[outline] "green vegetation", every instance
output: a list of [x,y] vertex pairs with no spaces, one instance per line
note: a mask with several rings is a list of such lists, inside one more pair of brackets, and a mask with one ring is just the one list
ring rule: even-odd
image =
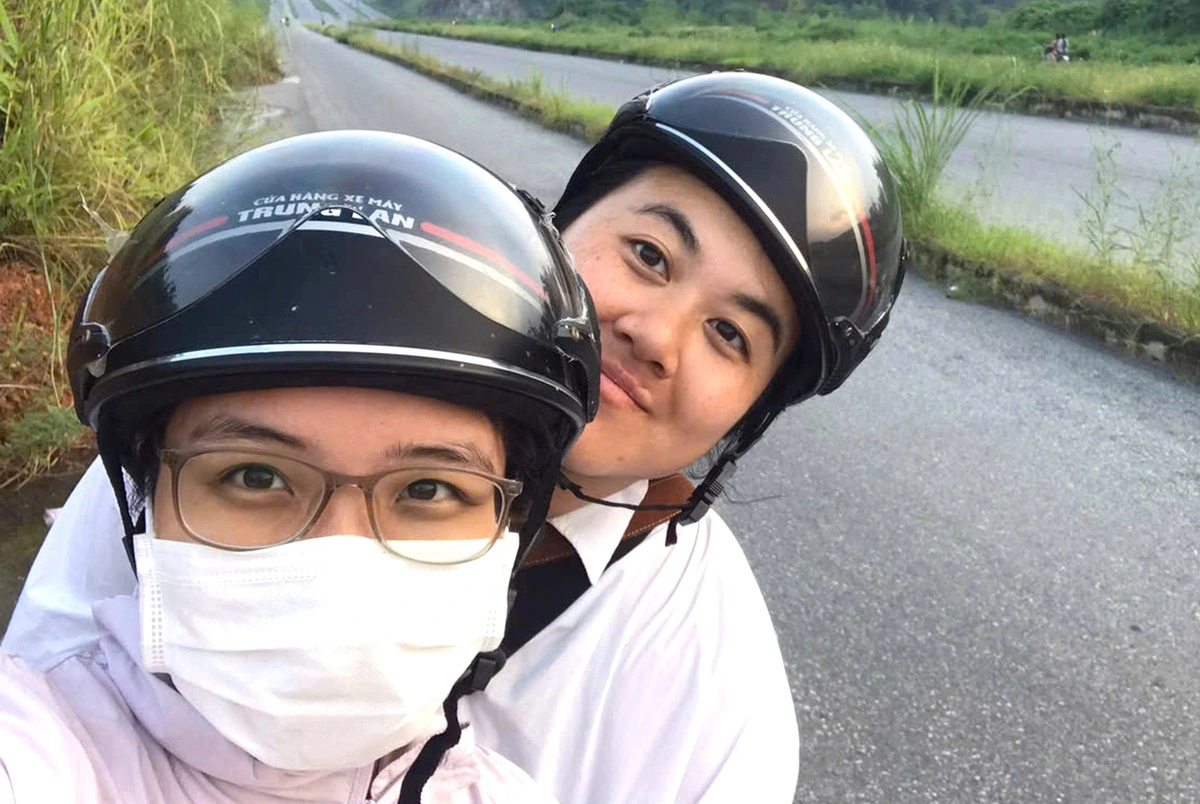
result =
[[396,46],[379,40],[368,30],[359,27],[347,28],[328,25],[310,25],[311,29],[359,49],[388,59],[450,84],[483,99],[509,106],[544,126],[590,140],[598,139],[612,117],[613,110],[603,105],[571,99],[566,93],[546,87],[540,73],[532,72],[529,81],[496,80],[485,75],[482,71],[445,64],[412,46]]
[[325,0],[311,0],[312,3],[317,10],[323,14],[328,14],[336,19],[340,19],[342,17],[335,8]]
[[[1192,0],[1027,0],[1019,4],[1014,0],[511,0],[504,4],[491,6],[508,18],[553,20],[561,26],[583,19],[630,26],[679,21],[700,25],[756,25],[760,27],[805,17],[836,18],[861,21],[883,19],[942,23],[960,28],[984,27],[1036,31],[1047,37],[1060,30],[1071,36],[1093,31],[1109,35],[1147,34],[1158,40],[1194,39],[1200,32],[1200,6]],[[371,0],[374,6],[394,17],[468,18],[477,16],[478,5],[462,0]],[[833,30],[844,25],[826,22]]]
[[900,107],[890,128],[879,128],[860,115],[857,120],[877,144],[897,183],[897,189],[908,225],[923,220],[930,207],[937,199],[937,192],[949,160],[975,123],[988,94],[983,93],[967,101],[962,85],[943,92],[941,78],[935,75],[931,106],[927,108],[923,104],[909,103]]
[[26,410],[17,420],[5,423],[5,439],[0,445],[0,466],[7,468],[0,480],[0,487],[9,485],[50,469],[62,455],[71,449],[80,439],[83,430],[72,407],[47,405],[39,410]]
[[[12,318],[0,321],[0,348],[9,358],[0,375],[0,413],[7,418],[0,447],[0,480],[38,468],[61,446],[60,434],[78,432],[60,406],[70,401],[60,370],[62,337],[73,303],[105,260],[106,248],[119,230],[129,229],[154,201],[229,154],[231,145],[214,125],[230,110],[231,89],[262,82],[277,73],[276,43],[266,24],[266,3],[255,0],[0,0],[0,311]],[[3,295],[14,289],[24,294],[19,303]],[[29,349],[29,333],[35,334],[41,347]]]
[[0,155],[0,237],[50,257],[52,278],[69,291],[78,292],[97,266],[94,252],[80,254],[79,247],[102,245],[100,220],[115,229],[127,229],[146,211],[148,203],[191,178],[221,157],[223,144],[213,139],[208,124],[215,121],[219,103],[233,87],[260,82],[276,70],[275,44],[257,3],[228,0],[158,0],[5,0],[0,9],[0,28],[5,34],[0,77],[0,114],[4,121]]
[[[965,87],[967,98],[991,88],[1006,98],[1022,96],[1200,109],[1200,64],[1137,64],[1134,52],[1147,62],[1152,56],[1133,47],[1134,38],[1108,51],[1110,56],[1064,65],[1050,65],[1039,60],[1046,34],[992,28],[962,30],[938,24],[876,20],[859,21],[833,16],[797,16],[761,25],[697,25],[663,17],[661,24],[619,25],[583,19],[552,29],[545,23],[460,22],[456,24],[426,20],[385,21],[378,26],[420,33],[508,44],[526,48],[611,55],[648,63],[750,68],[779,73],[801,83],[846,82],[877,88],[903,87],[920,95],[930,95],[937,75]],[[1103,36],[1072,36],[1072,49],[1078,52]],[[1200,52],[1200,45],[1161,45],[1181,59],[1189,46]]]
[[[1167,266],[1157,259],[1120,259],[1116,253],[1090,254],[1058,244],[1021,228],[986,224],[970,211],[948,202],[935,191],[945,162],[969,127],[981,99],[965,100],[966,90],[958,84],[943,90],[942,79],[936,78],[937,96],[931,112],[914,101],[902,108],[891,126],[874,129],[873,135],[894,162],[905,208],[906,232],[916,241],[950,253],[962,262],[984,266],[993,278],[1011,277],[1026,284],[1054,283],[1076,296],[1110,306],[1120,316],[1155,322],[1193,337],[1200,336],[1200,268],[1192,284],[1167,278]],[[318,30],[349,44],[409,65],[486,99],[501,101],[538,121],[591,140],[600,135],[614,110],[590,104],[575,104],[561,93],[548,91],[536,74],[530,81],[495,81],[477,71],[448,66],[414,48],[398,48],[382,43],[363,30],[326,27]],[[1140,233],[1141,243],[1163,236],[1152,229]]]

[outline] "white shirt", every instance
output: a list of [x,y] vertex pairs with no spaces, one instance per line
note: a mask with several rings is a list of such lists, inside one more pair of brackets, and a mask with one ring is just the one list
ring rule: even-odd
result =
[[[574,604],[517,652],[484,692],[463,701],[463,720],[474,724],[478,742],[503,754],[567,804],[633,804],[637,802],[732,802],[747,798],[761,804],[791,804],[798,776],[799,744],[797,720],[778,644],[763,598],[741,549],[725,523],[711,510],[698,524],[679,528],[677,545],[665,546],[666,524],[653,529],[642,544],[604,571],[633,513],[590,504],[552,521],[577,550],[593,584]],[[94,600],[133,592],[134,578],[120,543],[121,525],[105,473],[98,462],[90,468],[60,514],[36,560],[1,647],[41,668],[97,639],[89,608]],[[635,503],[644,495],[644,484],[637,484],[610,499]]]

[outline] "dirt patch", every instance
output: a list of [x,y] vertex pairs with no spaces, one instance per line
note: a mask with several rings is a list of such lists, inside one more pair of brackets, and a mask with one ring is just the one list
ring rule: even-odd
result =
[[68,403],[70,399],[54,399],[47,382],[51,374],[56,332],[62,329],[62,313],[66,310],[68,301],[64,293],[57,291],[52,295],[43,273],[17,261],[0,261],[0,421],[8,421],[15,417],[37,396],[40,402]]
[[61,363],[61,338],[68,328],[75,304],[59,287],[50,285],[41,271],[0,253],[0,488],[11,485],[20,486],[32,477],[50,470],[67,471],[90,459],[95,452],[90,433],[78,425],[71,409],[71,396]]

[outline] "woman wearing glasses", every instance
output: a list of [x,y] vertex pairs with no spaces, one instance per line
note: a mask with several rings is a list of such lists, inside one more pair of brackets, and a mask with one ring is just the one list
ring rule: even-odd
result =
[[156,206],[97,280],[76,321],[68,358],[79,413],[93,428],[120,507],[136,591],[95,602],[96,641],[39,672],[13,656],[0,656],[0,800],[20,802],[417,802],[552,801],[524,773],[459,730],[457,697],[484,686],[498,667],[512,572],[540,524],[563,453],[593,410],[598,379],[596,334],[589,302],[542,212],[487,171],[451,151],[397,134],[341,132],[296,138],[252,151],[210,172]]

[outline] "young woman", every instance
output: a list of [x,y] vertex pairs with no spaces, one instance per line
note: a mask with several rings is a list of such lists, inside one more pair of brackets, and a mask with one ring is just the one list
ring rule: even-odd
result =
[[[749,73],[719,73],[680,81],[638,97],[621,109],[604,137],[581,162],[557,207],[557,222],[595,301],[603,345],[600,411],[564,463],[574,489],[555,495],[553,529],[517,577],[518,594],[506,637],[509,662],[485,692],[465,699],[466,710],[483,743],[497,749],[569,802],[724,801],[753,792],[759,801],[791,802],[798,772],[799,742],[791,695],[771,620],[741,550],[720,517],[708,509],[732,467],[787,405],[836,388],[867,354],[884,327],[902,278],[900,213],[888,172],[864,133],[831,103],[787,81]],[[36,661],[52,661],[56,652],[91,638],[90,600],[100,591],[130,584],[112,557],[71,558],[72,533],[102,526],[110,495],[85,476],[35,564],[5,644]],[[695,491],[672,474],[710,453],[714,466]],[[40,628],[41,648],[29,639]]]
[[[98,640],[39,672],[12,656],[0,656],[0,800],[22,802],[546,802],[553,799],[510,763],[459,733],[456,698],[494,672],[517,558],[539,529],[563,453],[588,417],[598,386],[598,343],[587,298],[543,213],[487,171],[451,151],[397,134],[339,132],[295,138],[249,152],[210,172],[156,206],[97,280],[77,319],[68,358],[79,415],[93,427],[120,506],[137,589],[93,604]],[[509,531],[515,507],[522,533]]]

